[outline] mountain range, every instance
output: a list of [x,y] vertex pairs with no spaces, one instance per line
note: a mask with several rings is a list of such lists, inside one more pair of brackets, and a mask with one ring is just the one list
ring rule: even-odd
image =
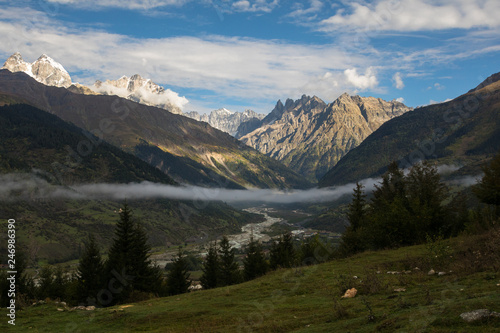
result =
[[[79,257],[80,245],[89,233],[95,234],[101,245],[109,245],[112,240],[114,224],[118,218],[117,211],[122,203],[108,199],[92,200],[73,200],[69,197],[51,200],[49,193],[53,185],[58,184],[69,190],[75,185],[84,184],[126,183],[147,181],[167,185],[177,185],[168,175],[138,158],[106,142],[99,142],[99,138],[53,115],[29,105],[19,104],[0,106],[0,181],[2,185],[0,195],[2,202],[0,209],[0,216],[15,216],[18,221],[18,238],[27,254],[35,260],[44,259],[63,261]],[[192,200],[185,201],[158,199],[146,200],[128,200],[129,205],[134,209],[134,215],[139,217],[153,245],[162,245],[183,242],[188,239],[227,232],[238,232],[242,224],[260,220],[258,216],[237,210],[220,202],[212,202],[201,205]],[[97,143],[83,156],[79,156],[77,147],[90,142]],[[4,195],[14,192],[17,200]],[[3,243],[0,250],[5,250]]]
[[472,90],[450,101],[418,108],[386,122],[380,128],[365,139],[359,146],[348,153],[320,180],[319,185],[324,187],[343,184],[358,181],[365,178],[379,176],[386,171],[387,165],[393,161],[397,161],[401,167],[406,168],[415,163],[422,160],[429,160],[438,165],[444,164],[456,169],[452,175],[473,176],[481,173],[481,166],[500,150],[500,73],[495,73]]
[[184,115],[198,121],[202,121],[207,123],[214,127],[235,137],[237,137],[239,127],[244,123],[262,120],[267,115],[258,113],[251,110],[246,110],[243,112],[236,112],[223,108],[209,112],[211,114],[201,114],[195,111],[185,112]]
[[311,186],[306,180],[274,159],[265,156],[229,135],[211,127],[207,124],[155,107],[149,106],[116,96],[75,94],[66,89],[41,84],[23,72],[12,73],[8,70],[0,70],[0,93],[9,98],[14,98],[42,109],[97,135],[108,142],[143,159],[168,174],[178,182],[206,186],[242,188],[247,187],[275,187],[282,188]]
[[413,110],[398,101],[387,102],[379,98],[370,97],[350,96],[346,92],[329,105],[316,96],[311,97],[304,95],[296,101],[289,99],[284,104],[279,100],[270,114],[261,120],[260,124],[254,124],[250,127],[238,129],[238,134],[242,142],[275,159],[280,161],[313,182],[317,181],[349,151],[359,145],[364,139],[388,120]]
[[1,69],[7,69],[12,72],[24,72],[39,82],[47,85],[67,88],[72,85],[71,78],[69,74],[62,65],[55,61],[47,55],[43,54],[33,63],[29,63],[24,60],[19,52],[16,52],[8,58]]

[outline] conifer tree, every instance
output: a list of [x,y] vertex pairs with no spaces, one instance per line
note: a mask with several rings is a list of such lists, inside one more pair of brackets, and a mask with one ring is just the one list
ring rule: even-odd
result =
[[359,252],[365,249],[366,244],[366,240],[363,239],[363,226],[366,222],[367,217],[365,196],[363,189],[363,185],[356,183],[356,186],[353,191],[352,200],[348,207],[347,217],[349,224],[342,236],[340,248],[343,254],[347,255]]
[[103,279],[104,264],[101,257],[99,248],[95,240],[95,236],[89,235],[85,243],[85,249],[79,261],[79,265],[77,271],[77,299],[82,302],[86,302],[88,298],[95,298],[100,289],[104,286]]
[[476,195],[482,202],[487,204],[496,206],[496,210],[497,216],[500,215],[500,153],[498,153],[489,164],[483,168],[484,175],[477,185],[473,186],[473,190]]
[[288,268],[292,267],[295,263],[295,252],[293,242],[293,238],[291,233],[286,233],[281,236],[279,241],[273,243],[270,252],[270,269],[284,268]]
[[167,293],[170,295],[175,295],[185,293],[187,292],[191,282],[189,279],[189,275],[186,261],[184,259],[181,247],[179,247],[178,254],[174,261],[170,270],[167,275]]
[[267,262],[264,255],[260,242],[255,240],[251,236],[250,242],[247,248],[247,253],[246,257],[243,262],[244,264],[244,277],[246,281],[251,280],[263,275],[267,272],[268,266]]
[[162,280],[161,270],[157,267],[152,267],[149,257],[150,246],[147,242],[147,237],[143,228],[133,221],[131,212],[126,202],[120,212],[120,219],[116,225],[114,241],[109,251],[108,259],[106,266],[108,281],[117,281],[121,286],[114,286],[122,292],[113,295],[116,301],[122,301],[126,299],[132,290],[148,292],[158,293],[161,286]]
[[219,262],[217,246],[216,242],[212,243],[214,244],[210,244],[208,252],[203,264],[203,273],[200,279],[200,281],[204,289],[216,288],[219,284],[218,278],[219,274]]
[[366,217],[366,213],[365,208],[366,202],[365,200],[366,196],[363,190],[363,185],[359,183],[356,183],[356,188],[354,189],[352,202],[349,204],[347,216],[351,230],[354,231],[358,230],[364,223]]
[[240,271],[238,263],[235,260],[235,256],[234,249],[230,246],[228,238],[224,235],[219,244],[220,248],[219,253],[220,262],[219,265],[220,270],[219,279],[220,285],[223,286],[232,285],[240,282]]

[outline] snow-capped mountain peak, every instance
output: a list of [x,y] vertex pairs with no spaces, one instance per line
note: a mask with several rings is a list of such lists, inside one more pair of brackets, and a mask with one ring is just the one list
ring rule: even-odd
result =
[[34,63],[29,63],[24,60],[19,52],[16,52],[7,59],[2,68],[10,70],[12,72],[24,72],[40,82],[47,85],[67,88],[72,84],[70,75],[61,64],[57,62],[45,54],[42,54]]
[[116,80],[96,81],[91,88],[98,93],[109,95],[116,95],[122,97],[144,104],[158,107],[166,109],[173,113],[182,114],[181,108],[188,103],[188,100],[169,89],[164,88],[155,83],[150,79],[146,79],[137,74],[130,76],[132,77],[123,76]]

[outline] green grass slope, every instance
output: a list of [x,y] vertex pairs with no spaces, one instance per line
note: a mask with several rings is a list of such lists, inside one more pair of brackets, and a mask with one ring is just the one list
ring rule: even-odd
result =
[[[99,309],[93,311],[71,310],[53,302],[42,305],[29,306],[17,312],[16,326],[9,331],[58,332],[64,331],[79,332],[335,332],[500,332],[500,317],[468,324],[459,317],[461,313],[479,309],[500,312],[500,257],[499,230],[492,230],[489,234],[460,238],[424,245],[377,252],[368,252],[349,258],[319,265],[296,269],[278,270],[256,280],[233,286]],[[354,298],[341,298],[347,288],[355,288],[359,291]],[[427,274],[430,268],[447,273],[441,276]],[[5,329],[7,325],[5,320],[0,323],[0,329]]]
[[420,160],[434,160],[438,164],[458,165],[462,169],[457,173],[473,175],[481,172],[480,166],[500,149],[500,75],[493,75],[475,89],[449,102],[419,108],[404,114],[385,123],[358,146],[347,154],[320,180],[319,185],[323,187],[354,182],[365,178],[379,176],[385,172],[388,164],[393,161],[399,161],[402,167],[407,167]]

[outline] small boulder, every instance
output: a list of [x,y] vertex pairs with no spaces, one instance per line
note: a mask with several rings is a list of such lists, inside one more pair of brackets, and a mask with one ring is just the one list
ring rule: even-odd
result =
[[350,288],[352,289],[348,289],[345,293],[343,297],[342,295],[342,298],[353,298],[355,297],[357,293],[357,289],[355,288]]
[[441,276],[446,275],[446,272],[438,272],[438,276]]
[[404,288],[398,288],[394,289],[394,292],[404,292],[407,290]]
[[95,310],[96,307],[94,306],[88,306],[85,308],[87,311],[91,311]]
[[479,310],[475,310],[468,312],[467,312],[460,314],[460,317],[465,321],[469,323],[472,322],[487,319],[492,317],[496,317],[500,318],[500,313],[494,312],[487,309],[477,309]]
[[428,273],[428,275],[434,275],[436,273],[434,269],[431,269]]

